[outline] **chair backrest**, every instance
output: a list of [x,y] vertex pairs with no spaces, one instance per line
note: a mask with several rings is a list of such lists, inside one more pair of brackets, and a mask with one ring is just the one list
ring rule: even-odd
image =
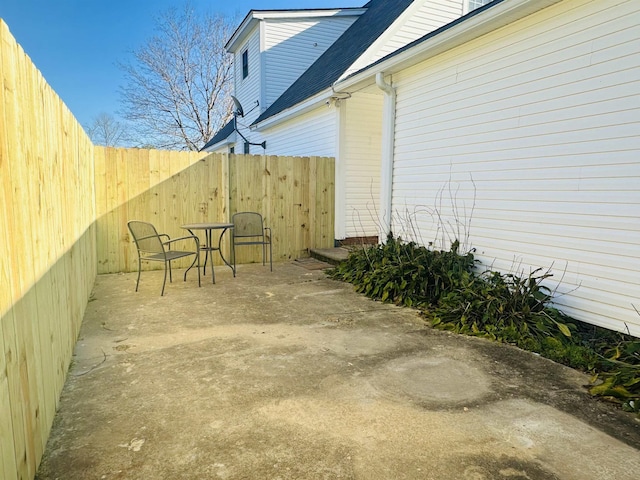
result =
[[240,212],[233,215],[232,222],[234,224],[233,235],[235,237],[262,237],[264,234],[262,214],[254,212]]
[[131,221],[127,223],[137,247],[140,252],[153,254],[158,253],[164,253],[165,251],[161,238],[154,226],[150,223],[139,221]]

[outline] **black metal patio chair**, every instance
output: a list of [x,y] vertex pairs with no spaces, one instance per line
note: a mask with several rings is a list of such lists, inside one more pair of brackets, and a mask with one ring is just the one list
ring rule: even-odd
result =
[[265,265],[266,251],[267,244],[269,247],[270,269],[272,272],[272,251],[271,228],[264,227],[262,214],[255,212],[238,212],[232,216],[233,229],[232,238],[233,258],[235,264],[235,250],[236,246],[258,245],[262,245],[263,255],[263,265]]
[[[161,294],[163,296],[165,288],[168,269],[170,282],[172,282],[171,261],[190,256],[195,254],[197,265],[199,286],[201,286],[200,273],[200,248],[198,236],[191,235],[172,239],[166,234],[159,234],[156,229],[151,223],[139,221],[129,221],[128,227],[132,235],[137,248],[138,258],[138,273],[135,292],[137,292],[140,278],[142,261],[147,261],[164,262],[164,279]],[[171,245],[176,242],[193,240],[195,243],[195,250],[172,250]],[[184,275],[184,281],[186,281],[187,270]]]

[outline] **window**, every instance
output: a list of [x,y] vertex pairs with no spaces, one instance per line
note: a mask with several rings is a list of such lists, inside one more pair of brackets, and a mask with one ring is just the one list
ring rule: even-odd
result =
[[248,50],[245,50],[242,54],[242,77],[243,79],[248,77],[249,72],[248,57]]
[[245,142],[244,145],[244,154],[249,154],[250,152],[250,146],[249,142]]
[[234,154],[235,152],[235,146],[231,146],[230,148],[229,146],[229,154]]
[[493,0],[468,0],[468,12],[470,12],[474,10],[491,2]]

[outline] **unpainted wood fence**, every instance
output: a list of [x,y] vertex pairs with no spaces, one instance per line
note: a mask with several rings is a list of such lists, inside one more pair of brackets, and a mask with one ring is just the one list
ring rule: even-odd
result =
[[45,447],[89,296],[95,281],[97,266],[96,253],[94,147],[82,128],[11,35],[6,24],[0,20],[0,243],[0,422],[0,478],[7,480],[33,478]]
[[[98,259],[98,273],[128,272],[137,270],[137,253],[127,228],[128,220],[140,220],[152,222],[158,230],[173,237],[188,234],[180,226],[187,223],[214,222],[229,222],[235,212],[254,211],[262,213],[266,225],[272,229],[273,254],[275,262],[307,256],[311,247],[325,248],[334,245],[334,160],[330,158],[235,155],[95,147],[96,156],[96,191]],[[261,262],[261,249],[257,247],[245,247],[237,250],[237,263]],[[222,243],[224,256],[229,259],[229,238],[225,238]],[[143,268],[163,268],[153,263]],[[214,259],[220,264],[220,257],[215,254]]]
[[[132,271],[136,263],[135,251],[125,224],[129,219],[149,220],[172,236],[186,233],[179,226],[185,222],[228,221],[233,212],[247,210],[260,211],[273,229],[274,261],[304,256],[310,247],[325,247],[333,245],[334,161],[326,158],[289,158],[213,155],[133,149],[111,149],[94,146],[76,120],[12,36],[6,24],[0,19],[0,284],[0,478],[4,480],[34,479],[48,438],[85,311],[97,273]],[[237,262],[260,261],[258,252],[244,249]]]

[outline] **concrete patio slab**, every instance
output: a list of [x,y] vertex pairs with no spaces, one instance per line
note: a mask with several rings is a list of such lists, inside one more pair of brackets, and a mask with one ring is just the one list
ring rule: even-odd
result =
[[640,424],[633,416],[588,396],[583,386],[589,380],[585,375],[512,347],[429,329],[415,311],[374,302],[354,292],[352,286],[328,279],[323,272],[294,263],[274,265],[273,273],[261,265],[240,265],[235,279],[227,268],[217,268],[215,286],[205,279],[199,289],[194,276],[169,284],[164,297],[160,297],[161,272],[143,272],[139,293],[134,293],[135,274],[99,276],[89,305],[55,422],[37,478],[41,480],[134,479],[514,479],[637,479],[640,471]]

